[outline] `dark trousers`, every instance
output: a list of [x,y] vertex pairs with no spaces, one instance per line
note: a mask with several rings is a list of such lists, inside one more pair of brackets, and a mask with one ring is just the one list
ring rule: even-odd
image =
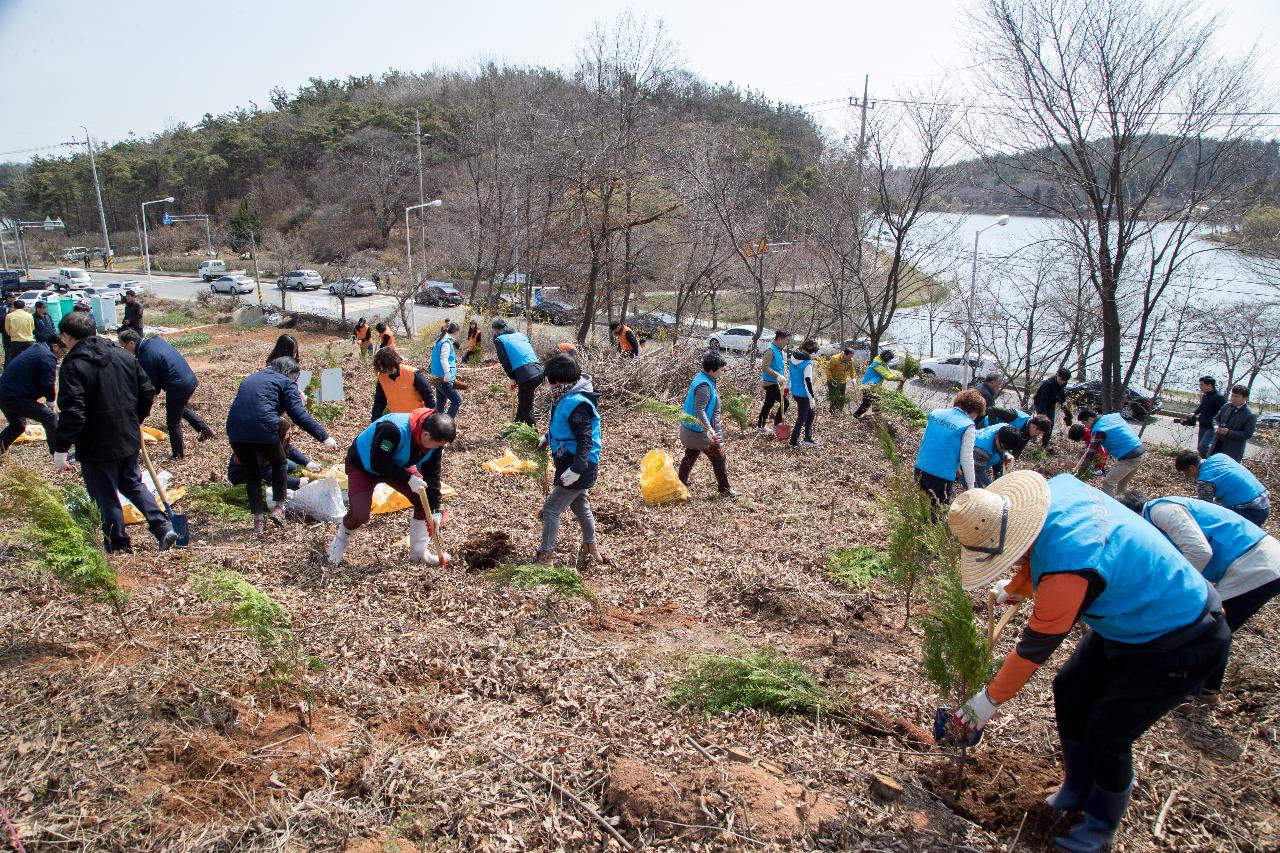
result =
[[1229,507],[1229,509],[1251,522],[1259,526],[1263,526],[1269,517],[1270,511],[1270,507],[1264,508],[1254,505],[1242,505]]
[[805,430],[805,441],[813,441],[812,429],[816,413],[816,409],[811,398],[807,397],[796,397],[797,409],[797,419],[790,440],[790,445],[794,447],[798,445],[801,429]]
[[196,389],[177,391],[166,391],[165,398],[166,425],[172,453],[175,458],[184,457],[185,447],[181,421],[186,420],[199,434],[209,430],[208,425],[197,412],[189,407],[188,403]]
[[1198,428],[1197,447],[1198,455],[1203,459],[1211,455],[1216,433],[1213,426]]
[[462,397],[452,383],[442,382],[436,385],[435,407],[436,411],[444,412],[452,418],[456,415],[462,403]]
[[777,383],[764,383],[765,394],[763,404],[758,417],[757,427],[763,429],[771,411],[777,409],[773,416],[775,426],[781,422],[786,407],[780,405],[783,401],[781,386]]
[[1105,791],[1124,791],[1133,780],[1131,745],[1160,718],[1202,687],[1208,677],[1224,664],[1230,648],[1230,628],[1220,612],[1197,634],[1188,628],[1191,638],[1172,648],[1164,648],[1160,638],[1144,645],[1127,645],[1107,642],[1093,630],[1087,631],[1070,658],[1053,679],[1056,722],[1062,739],[1084,744],[1093,767],[1095,783]]
[[517,422],[522,422],[532,426],[535,425],[533,410],[534,397],[537,389],[542,382],[542,376],[519,383],[517,393],[517,406],[515,418]]
[[57,414],[47,405],[30,399],[14,398],[0,398],[0,411],[9,423],[0,434],[0,452],[7,451],[14,441],[25,431],[27,419],[35,420],[42,425],[45,431],[47,443],[51,453],[56,450],[54,442],[57,425]]
[[[1233,634],[1274,597],[1280,594],[1280,578],[1253,590],[1223,601],[1223,608],[1228,627]],[[1221,690],[1224,680],[1228,659],[1224,658],[1220,667],[1213,672],[1206,681],[1204,690],[1216,692]]]
[[1036,410],[1036,414],[1046,416],[1049,422],[1049,428],[1044,434],[1041,440],[1042,447],[1047,448],[1055,425],[1055,421],[1056,409],[1050,409],[1045,411]]
[[954,481],[944,479],[928,473],[916,467],[913,472],[915,479],[922,489],[928,494],[935,504],[944,504],[950,502]]
[[265,513],[265,503],[263,485],[263,463],[270,465],[272,470],[272,496],[277,505],[286,500],[287,476],[287,460],[283,445],[279,442],[269,444],[243,443],[232,442],[231,448],[240,461],[245,471],[247,496],[251,512],[256,516]]
[[121,459],[104,462],[95,462],[80,460],[83,482],[88,493],[98,507],[101,514],[105,549],[109,552],[128,550],[131,546],[117,492],[123,495],[143,513],[150,531],[159,542],[169,532],[170,526],[166,514],[157,504],[152,494],[143,483],[138,466],[138,452]]
[[723,449],[716,443],[702,449],[686,448],[678,469],[678,475],[681,482],[687,486],[692,468],[700,454],[705,454],[710,462],[714,472],[719,492],[726,493],[730,491],[730,485],[727,473],[727,464]]
[[881,383],[874,383],[868,384],[864,383],[862,386],[862,396],[861,401],[853,416],[858,417],[877,404]]
[[11,341],[8,346],[7,352],[10,359],[14,359],[27,349],[34,345],[34,341]]

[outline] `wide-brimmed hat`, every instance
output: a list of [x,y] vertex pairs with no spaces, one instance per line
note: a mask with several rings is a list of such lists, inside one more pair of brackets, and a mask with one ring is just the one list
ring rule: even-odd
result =
[[1002,575],[1029,550],[1043,526],[1047,516],[1050,494],[1047,480],[1037,472],[1021,470],[1005,474],[986,489],[971,489],[958,496],[951,504],[947,520],[951,531],[961,546],[960,571],[965,589],[972,590],[986,585]]

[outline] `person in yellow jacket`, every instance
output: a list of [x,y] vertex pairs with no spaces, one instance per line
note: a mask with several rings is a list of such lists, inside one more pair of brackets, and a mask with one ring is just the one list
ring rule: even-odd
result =
[[826,379],[826,389],[830,406],[832,412],[841,412],[848,400],[848,382],[852,379],[855,368],[852,348],[846,347],[840,352],[822,360],[822,365]]
[[900,381],[903,376],[889,366],[896,355],[890,350],[882,350],[877,357],[872,360],[862,378],[862,400],[858,408],[854,413],[854,417],[861,417],[867,409],[873,406],[877,400],[881,384],[886,381]]
[[24,301],[20,299],[14,302],[12,307],[4,318],[4,330],[10,340],[8,352],[9,359],[15,358],[25,350],[34,345],[34,317],[26,310]]

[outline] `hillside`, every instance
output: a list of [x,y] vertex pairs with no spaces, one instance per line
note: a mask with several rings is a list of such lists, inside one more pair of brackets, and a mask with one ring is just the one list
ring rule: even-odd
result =
[[[1048,670],[1003,711],[971,758],[970,789],[952,806],[948,765],[925,732],[937,701],[920,674],[920,629],[903,627],[904,601],[883,579],[848,587],[827,574],[830,549],[884,544],[886,467],[868,423],[820,414],[821,452],[789,453],[770,440],[729,430],[729,469],[740,503],[713,502],[711,471],[699,463],[687,505],[648,506],[638,498],[637,465],[648,449],[678,447],[674,424],[605,396],[605,453],[593,498],[603,549],[613,560],[583,577],[597,603],[500,585],[478,568],[532,555],[541,490],[533,480],[490,474],[480,466],[504,449],[496,433],[511,411],[507,392],[488,365],[470,373],[457,444],[445,456],[444,480],[456,490],[444,536],[456,563],[445,571],[405,565],[405,513],[380,516],[356,534],[340,569],[320,568],[331,526],[296,524],[254,539],[245,520],[230,520],[184,498],[194,534],[192,547],[158,556],[140,534],[138,553],[111,558],[128,593],[128,639],[108,605],[81,598],[31,565],[31,541],[11,536],[0,556],[6,593],[0,612],[0,693],[4,700],[0,795],[27,850],[398,851],[485,849],[622,849],[592,812],[636,849],[1009,850],[1041,851],[1057,826],[1037,803],[1058,781]],[[1174,713],[1141,740],[1134,754],[1139,783],[1119,840],[1128,851],[1274,849],[1280,668],[1273,653],[1280,629],[1264,615],[1237,636],[1226,701],[1208,717]],[[772,649],[803,665],[834,705],[815,715],[740,710],[716,715],[674,705],[672,692],[699,654],[740,655]],[[285,608],[305,670],[285,678],[266,650],[197,589],[214,570],[234,570]],[[202,381],[194,403],[214,425],[221,423],[237,381],[265,357],[273,332],[213,325],[189,356]],[[343,449],[367,421],[373,377],[341,341],[300,332],[305,368],[341,364],[348,398],[333,431]],[[224,477],[228,447],[220,440],[189,446],[187,460],[165,465],[186,488]],[[624,387],[631,364],[587,353],[606,389]],[[1168,460],[1159,455],[1136,482],[1156,493],[1176,490]],[[869,792],[874,773],[897,779],[905,792],[891,803]],[[42,446],[15,448],[16,463],[46,469]],[[889,423],[908,459],[918,438],[906,423]],[[1049,474],[1071,463],[1065,447],[1039,464]],[[566,521],[559,556],[568,561],[578,529]],[[1272,489],[1280,485],[1274,464],[1257,468]],[[742,371],[732,381],[749,392],[755,380]]]

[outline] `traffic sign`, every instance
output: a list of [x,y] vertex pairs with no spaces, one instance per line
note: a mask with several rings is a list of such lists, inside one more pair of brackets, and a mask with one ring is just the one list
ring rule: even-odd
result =
[[172,216],[168,213],[164,213],[162,217],[162,223],[165,225],[171,225],[173,221]]

